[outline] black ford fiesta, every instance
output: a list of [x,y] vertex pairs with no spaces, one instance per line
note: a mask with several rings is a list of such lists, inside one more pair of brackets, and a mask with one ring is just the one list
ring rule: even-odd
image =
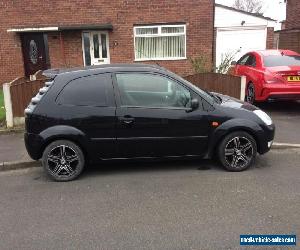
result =
[[270,150],[274,136],[275,128],[270,117],[265,113],[256,107],[229,97],[214,93],[205,92],[178,76],[160,67],[156,66],[137,64],[112,65],[64,70],[50,70],[43,72],[48,79],[43,87],[25,110],[26,122],[25,142],[28,153],[35,160],[41,159],[46,172],[56,181],[67,181],[72,180],[80,174],[86,164],[111,159],[126,159],[190,157],[210,158],[216,155],[224,167],[230,171],[241,171],[247,169],[253,162],[257,153],[263,154]]

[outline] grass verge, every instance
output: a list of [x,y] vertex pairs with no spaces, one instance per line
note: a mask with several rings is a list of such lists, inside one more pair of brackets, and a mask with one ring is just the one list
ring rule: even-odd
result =
[[2,88],[0,88],[0,125],[5,119],[5,114],[4,101],[4,97]]

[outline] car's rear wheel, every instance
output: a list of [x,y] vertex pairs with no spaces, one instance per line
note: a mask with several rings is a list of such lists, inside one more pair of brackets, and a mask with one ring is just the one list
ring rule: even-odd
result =
[[253,84],[254,83],[249,83],[247,87],[245,99],[245,101],[251,104],[254,104],[255,102],[255,88]]
[[234,172],[242,171],[250,167],[253,163],[255,159],[257,152],[257,147],[256,142],[252,136],[246,132],[242,131],[236,131],[226,136],[222,141],[219,146],[218,151],[218,156],[220,161],[225,168],[230,171],[236,171]]
[[49,144],[45,149],[42,158],[42,163],[45,170],[49,176],[53,179],[57,181],[70,181],[78,177],[83,170],[85,162],[84,155],[80,147],[74,143],[70,141],[66,140],[58,140]]

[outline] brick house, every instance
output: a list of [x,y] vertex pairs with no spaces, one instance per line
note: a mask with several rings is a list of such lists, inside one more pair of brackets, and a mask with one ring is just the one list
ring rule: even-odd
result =
[[285,28],[285,29],[278,32],[279,34],[279,48],[284,49],[289,49],[297,52],[300,53],[300,15],[299,11],[300,7],[300,1],[298,0],[287,0],[287,7],[286,20],[284,24]]
[[64,0],[40,1],[7,0],[0,2],[0,84],[24,75],[28,76],[40,69],[69,67],[100,64],[102,63],[137,62],[156,63],[182,75],[193,73],[189,58],[202,55],[206,57],[211,67],[213,59],[213,46],[214,0],[154,0],[150,1],[144,0],[74,0],[70,1]]

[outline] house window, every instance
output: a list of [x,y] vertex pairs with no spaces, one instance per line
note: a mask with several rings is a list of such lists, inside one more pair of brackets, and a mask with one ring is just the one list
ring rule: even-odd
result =
[[150,60],[169,60],[186,59],[186,25],[160,25],[158,26],[140,26],[134,27],[135,61]]

